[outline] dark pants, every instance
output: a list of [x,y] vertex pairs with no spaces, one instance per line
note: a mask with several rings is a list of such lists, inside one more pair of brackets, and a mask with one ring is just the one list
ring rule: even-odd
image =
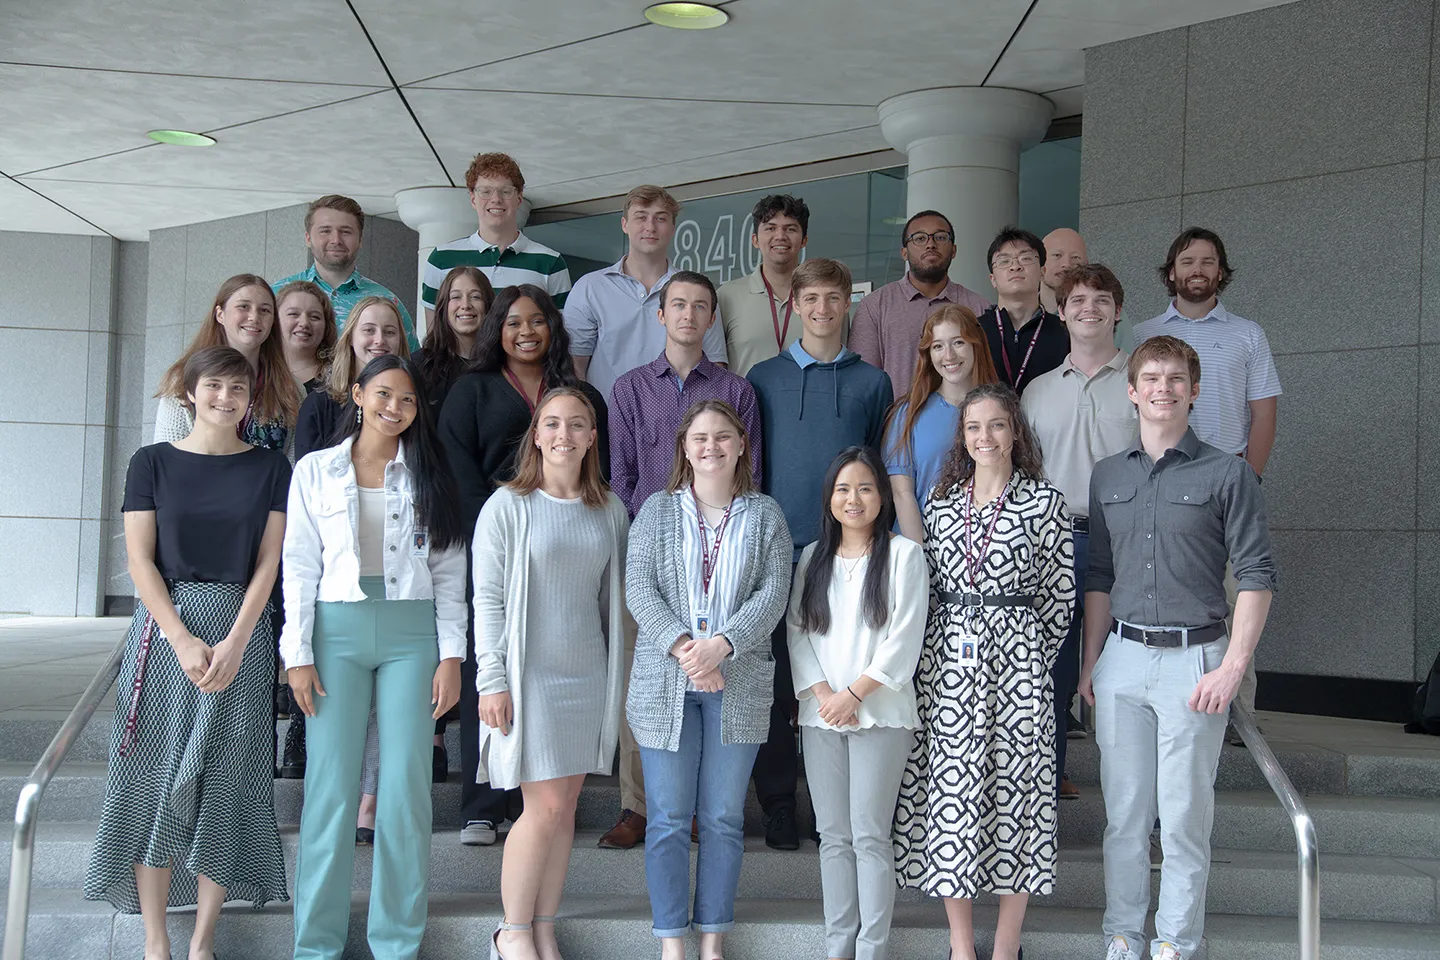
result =
[[1054,690],[1056,741],[1056,784],[1064,776],[1068,741],[1067,735],[1071,703],[1077,691],[1079,676],[1079,659],[1082,642],[1086,567],[1088,560],[1088,533],[1076,531],[1072,533],[1074,549],[1074,575],[1076,586],[1075,611],[1071,626],[1051,673]]
[[[461,735],[462,773],[461,825],[471,821],[487,820],[498,825],[509,817],[509,794],[504,790],[492,788],[488,783],[477,783],[479,730],[478,705],[478,694],[476,690],[476,660],[473,647],[473,634],[469,634],[466,660],[462,664],[461,692],[459,718]],[[519,789],[511,791],[519,802]]]
[[[766,814],[781,806],[795,807],[798,776],[797,740],[793,723],[798,711],[789,656],[786,623],[783,617],[772,633],[771,644],[775,664],[774,691],[767,742],[760,747],[753,769],[753,778],[758,800]],[[792,565],[792,585],[794,572]]]

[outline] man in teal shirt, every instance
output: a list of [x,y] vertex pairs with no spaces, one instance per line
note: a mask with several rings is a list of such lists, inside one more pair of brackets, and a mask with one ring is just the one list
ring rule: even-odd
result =
[[314,262],[306,270],[273,283],[276,291],[291,281],[304,280],[316,283],[330,296],[338,324],[343,327],[351,307],[365,297],[378,295],[396,302],[411,352],[420,347],[412,318],[403,300],[384,286],[360,274],[355,268],[364,229],[364,211],[354,199],[338,195],[327,195],[311,203],[305,218],[305,240]]

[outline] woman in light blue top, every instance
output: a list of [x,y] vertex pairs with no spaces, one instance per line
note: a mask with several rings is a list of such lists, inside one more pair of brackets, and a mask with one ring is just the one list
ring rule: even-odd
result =
[[950,303],[936,309],[924,322],[912,385],[907,397],[898,398],[888,414],[883,455],[893,488],[897,518],[896,531],[921,544],[924,538],[922,513],[943,462],[956,441],[959,403],[972,388],[998,380],[985,335],[971,309]]

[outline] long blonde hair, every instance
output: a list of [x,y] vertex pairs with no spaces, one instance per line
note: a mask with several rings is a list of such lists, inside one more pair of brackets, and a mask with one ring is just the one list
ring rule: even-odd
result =
[[596,508],[604,506],[608,500],[609,487],[601,475],[598,436],[598,418],[594,405],[579,387],[564,386],[552,389],[545,393],[535,408],[530,425],[523,441],[514,478],[503,485],[523,496],[528,495],[541,487],[544,477],[544,461],[536,442],[541,416],[546,407],[554,400],[568,396],[579,400],[589,417],[592,428],[597,430],[596,442],[585,452],[580,471],[581,499],[587,507]]
[[383,305],[393,312],[400,330],[398,355],[406,359],[410,357],[409,345],[404,326],[403,318],[395,301],[387,297],[367,296],[356,303],[350,310],[333,351],[333,356],[327,376],[327,391],[336,402],[343,404],[351,400],[351,387],[358,379],[363,366],[356,357],[352,340],[355,330],[364,311],[372,306]]

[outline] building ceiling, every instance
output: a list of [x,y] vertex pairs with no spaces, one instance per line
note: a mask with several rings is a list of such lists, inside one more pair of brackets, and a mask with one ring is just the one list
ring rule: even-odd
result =
[[[0,15],[0,229],[146,238],[150,230],[295,204],[328,192],[349,193],[373,213],[394,212],[396,191],[416,186],[461,184],[470,157],[479,150],[506,150],[523,165],[532,206],[543,207],[615,195],[638,182],[687,183],[886,149],[874,107],[889,96],[926,87],[981,84],[1029,89],[1055,101],[1057,118],[1082,112],[1083,48],[1275,4],[1272,0],[980,0],[729,0],[730,24],[712,31],[668,31],[642,19],[646,0],[153,0],[131,5],[101,0],[5,0]],[[209,148],[166,147],[145,138],[151,128],[209,132],[219,143]]]

